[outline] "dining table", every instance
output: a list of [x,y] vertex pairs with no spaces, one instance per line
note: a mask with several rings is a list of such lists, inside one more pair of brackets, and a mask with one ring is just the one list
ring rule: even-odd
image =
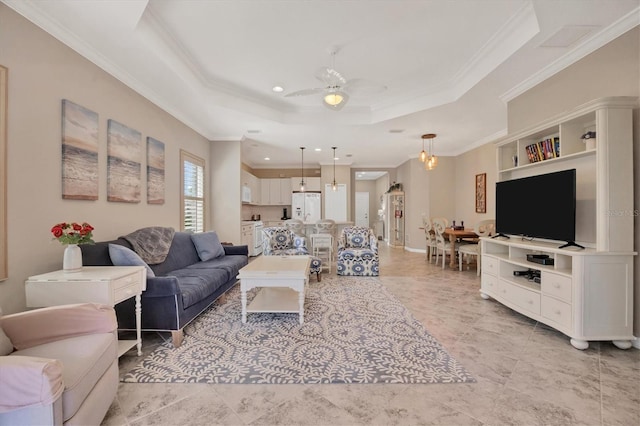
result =
[[451,227],[446,227],[443,233],[443,236],[448,236],[450,243],[451,252],[450,261],[450,268],[456,268],[455,244],[457,240],[461,240],[467,238],[478,238],[478,234],[474,230],[469,228],[461,229],[455,229]]

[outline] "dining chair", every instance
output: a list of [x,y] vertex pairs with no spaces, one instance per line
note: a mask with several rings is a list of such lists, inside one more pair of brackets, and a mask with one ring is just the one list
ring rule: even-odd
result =
[[422,216],[423,223],[423,227],[425,232],[426,246],[426,255],[427,259],[430,264],[433,257],[436,252],[436,241],[432,223],[431,218],[426,216]]
[[[467,264],[469,256],[476,256],[476,261],[477,275],[480,276],[481,264],[480,256],[481,258],[480,242],[476,243],[462,244],[458,249],[459,255],[458,261],[459,265],[459,270],[462,271],[463,256],[467,256]],[[483,220],[477,223],[474,228],[474,232],[480,237],[485,237],[493,235],[495,231],[495,219],[486,219],[488,220]]]
[[436,242],[436,265],[438,261],[438,256],[442,255],[442,268],[445,269],[446,259],[446,255],[455,256],[461,244],[457,242],[454,245],[454,249],[452,253],[451,245],[448,240],[444,236],[444,232],[448,224],[447,219],[443,218],[433,218],[432,221],[435,234]]

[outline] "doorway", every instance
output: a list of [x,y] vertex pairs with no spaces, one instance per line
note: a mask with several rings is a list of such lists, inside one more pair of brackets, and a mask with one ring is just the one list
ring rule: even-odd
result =
[[369,219],[370,215],[369,196],[369,192],[356,192],[355,203],[355,225],[369,228],[370,224]]

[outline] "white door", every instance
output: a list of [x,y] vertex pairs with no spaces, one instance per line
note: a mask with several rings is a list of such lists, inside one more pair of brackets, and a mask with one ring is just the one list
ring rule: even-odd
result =
[[369,192],[356,192],[355,205],[356,216],[355,217],[355,225],[358,226],[369,227]]

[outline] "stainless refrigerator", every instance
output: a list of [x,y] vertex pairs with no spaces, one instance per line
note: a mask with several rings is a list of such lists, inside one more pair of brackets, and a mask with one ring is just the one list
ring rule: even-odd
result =
[[321,219],[321,192],[292,192],[292,219],[299,219],[306,223],[314,223]]

